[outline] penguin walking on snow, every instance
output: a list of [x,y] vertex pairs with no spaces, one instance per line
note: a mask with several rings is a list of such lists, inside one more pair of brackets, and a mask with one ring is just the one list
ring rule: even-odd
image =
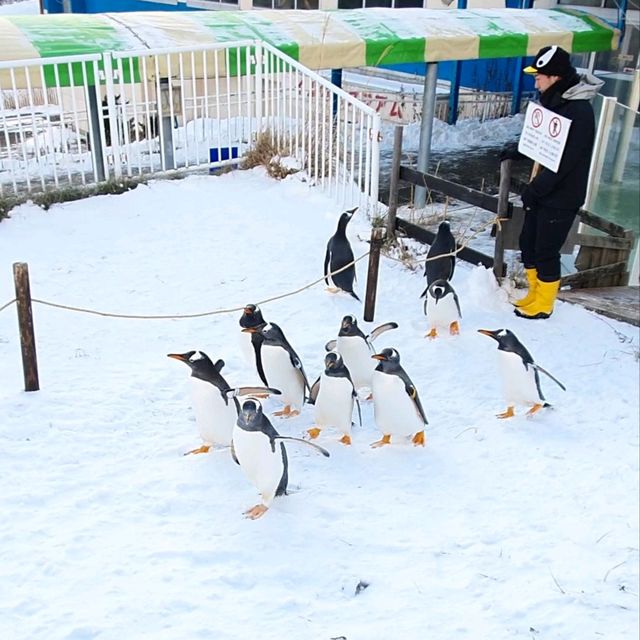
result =
[[235,462],[239,464],[243,472],[259,491],[262,501],[245,512],[247,518],[256,519],[262,516],[271,505],[275,497],[286,494],[288,482],[288,459],[283,440],[292,440],[301,442],[312,446],[329,458],[329,453],[321,447],[297,438],[280,436],[263,412],[260,402],[254,398],[248,398],[243,403],[233,430],[233,443],[232,454]]
[[513,333],[507,329],[492,330],[478,329],[480,333],[497,340],[500,357],[500,367],[504,393],[508,406],[503,413],[497,414],[498,418],[504,419],[513,417],[515,404],[522,404],[531,406],[526,415],[531,416],[544,407],[550,406],[545,400],[540,384],[539,372],[543,373],[549,377],[565,391],[565,386],[539,365],[535,363],[529,352]]
[[263,340],[262,335],[258,332],[245,332],[244,329],[254,328],[258,329],[263,327],[267,324],[263,317],[261,310],[256,304],[247,304],[244,308],[241,316],[239,322],[241,328],[240,337],[240,347],[244,358],[250,368],[262,382],[263,384],[268,385],[259,357],[260,346]]
[[376,424],[383,435],[382,439],[373,443],[371,447],[379,447],[390,444],[392,438],[407,438],[412,436],[412,441],[415,446],[424,446],[425,442],[424,430],[428,422],[415,386],[400,364],[400,356],[396,349],[386,348],[371,357],[379,362],[373,374],[373,390],[374,416]]
[[309,384],[300,359],[286,338],[281,328],[276,323],[267,323],[261,327],[248,327],[242,331],[249,333],[258,333],[261,337],[261,342],[256,353],[258,371],[262,371],[264,375],[263,381],[270,387],[278,388],[281,392],[281,400],[285,406],[283,410],[273,413],[277,416],[292,417],[299,414],[305,401],[305,391],[309,389]]
[[349,294],[358,301],[361,301],[353,290],[353,284],[356,278],[356,270],[354,264],[337,273],[333,273],[355,260],[350,243],[346,236],[346,228],[358,207],[356,207],[341,214],[335,234],[330,238],[327,244],[324,263],[324,279],[331,292],[335,293],[341,290]]
[[331,340],[326,347],[328,351],[334,349],[339,352],[350,374],[356,391],[364,388],[371,391],[372,387],[372,377],[375,366],[371,359],[374,349],[371,342],[387,330],[398,328],[397,323],[393,322],[386,323],[375,328],[367,337],[358,326],[357,318],[352,315],[345,315],[342,320],[337,339],[334,344]]
[[425,300],[423,308],[429,324],[429,332],[424,336],[432,339],[437,337],[437,329],[448,329],[451,335],[459,335],[459,321],[461,317],[461,311],[458,297],[454,289],[447,280],[440,279],[433,282],[421,295],[421,297],[425,296]]
[[442,279],[448,281],[452,279],[455,267],[455,260],[456,240],[451,232],[449,222],[445,220],[440,224],[433,243],[430,248],[425,263],[425,270],[424,275],[427,280],[427,286],[430,286],[434,281]]
[[196,425],[203,443],[201,447],[190,451],[184,455],[207,453],[213,445],[230,446],[233,428],[237,419],[239,406],[237,399],[228,395],[231,390],[236,395],[254,394],[259,392],[278,394],[278,390],[258,387],[242,387],[238,389],[232,389],[220,373],[225,364],[223,360],[219,360],[214,364],[204,352],[198,351],[189,351],[185,353],[170,353],[168,357],[183,362],[191,368],[192,399],[196,420]]
[[311,388],[311,396],[314,401],[314,414],[315,426],[307,431],[308,435],[313,439],[317,438],[324,427],[335,427],[343,434],[339,441],[346,445],[351,445],[351,431],[354,402],[357,404],[360,417],[360,425],[362,423],[357,395],[348,369],[339,353],[332,351],[325,355],[325,370]]

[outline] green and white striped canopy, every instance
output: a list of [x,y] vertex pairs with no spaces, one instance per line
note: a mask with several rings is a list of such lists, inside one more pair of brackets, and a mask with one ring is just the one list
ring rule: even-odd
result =
[[537,10],[501,9],[454,10],[375,8],[362,10],[300,11],[289,10],[260,11],[139,12],[102,14],[66,14],[0,17],[0,61],[22,60],[111,51],[136,51],[195,46],[243,40],[261,40],[269,43],[311,69],[344,68],[415,62],[429,62],[525,56],[533,55],[544,45],[557,44],[571,52],[601,51],[618,48],[619,30],[589,14],[570,9]]

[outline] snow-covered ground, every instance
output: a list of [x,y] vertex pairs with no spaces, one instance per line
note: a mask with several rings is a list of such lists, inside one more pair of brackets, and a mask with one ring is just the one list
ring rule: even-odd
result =
[[[223,374],[233,386],[254,382],[239,352],[239,311],[188,319],[119,319],[33,304],[41,391],[24,393],[15,304],[0,313],[0,637],[13,640],[230,639],[371,640],[631,639],[638,637],[639,330],[561,302],[547,322],[519,320],[488,270],[459,262],[453,280],[463,311],[460,335],[427,340],[421,300],[423,277],[384,256],[381,261],[375,323],[362,323],[365,332],[384,321],[398,321],[399,329],[382,334],[375,347],[396,346],[430,418],[425,449],[399,444],[372,450],[369,445],[378,438],[371,402],[363,402],[363,427],[355,426],[351,448],[337,443],[337,434],[323,432],[318,442],[332,452],[328,460],[302,445],[289,444],[291,495],[278,499],[262,519],[250,522],[241,513],[257,502],[257,493],[225,451],[186,457],[183,453],[199,445],[192,408],[187,368],[165,354],[197,348],[226,362]],[[28,261],[34,299],[131,315],[174,315],[237,308],[297,289],[321,276],[325,245],[341,213],[330,200],[294,175],[278,183],[257,170],[152,183],[124,194],[57,205],[46,212],[26,203],[0,224],[0,306],[13,298],[12,263]],[[266,318],[281,324],[312,379],[321,372],[325,341],[336,336],[342,315],[353,313],[362,321],[362,306],[347,296],[328,294],[320,283],[295,295],[261,305]],[[510,327],[541,365],[567,385],[566,393],[543,375],[542,386],[553,408],[502,422],[494,416],[506,406],[501,394],[496,344],[476,330]],[[313,423],[313,408],[307,405],[299,418],[271,420],[283,434],[301,436]],[[368,251],[369,222],[358,212],[348,229],[356,257]],[[358,294],[365,293],[366,260],[358,262]],[[264,405],[270,415],[279,405],[273,398]]]

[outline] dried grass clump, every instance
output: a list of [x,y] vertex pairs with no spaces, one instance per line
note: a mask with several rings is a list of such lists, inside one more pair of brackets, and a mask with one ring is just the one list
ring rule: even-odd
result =
[[249,169],[259,166],[264,166],[269,176],[275,179],[280,180],[299,171],[299,169],[286,166],[281,162],[280,158],[287,155],[287,150],[290,146],[287,140],[282,138],[279,145],[276,138],[269,131],[259,134],[254,145],[245,155],[241,167],[243,169]]

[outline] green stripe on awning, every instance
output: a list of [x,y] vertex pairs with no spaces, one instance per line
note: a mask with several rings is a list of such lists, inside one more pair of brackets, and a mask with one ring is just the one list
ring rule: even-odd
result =
[[614,49],[618,47],[619,31],[613,28],[602,20],[594,16],[569,9],[562,9],[563,13],[579,17],[585,24],[585,30],[574,30],[572,52],[605,51]]

